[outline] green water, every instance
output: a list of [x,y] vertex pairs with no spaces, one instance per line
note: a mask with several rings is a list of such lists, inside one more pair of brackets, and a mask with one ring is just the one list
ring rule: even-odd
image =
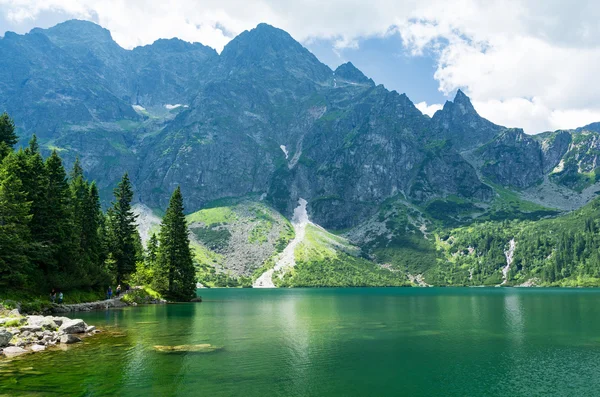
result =
[[[582,396],[600,395],[600,290],[434,288],[428,289],[390,288],[386,289],[319,289],[273,290],[224,289],[202,290],[203,303],[129,308],[114,311],[87,313],[76,316],[109,331],[63,351],[46,352],[0,363],[0,395],[87,396],[317,396],[368,396],[391,395],[422,396],[543,396],[547,395]],[[203,344],[208,343],[224,349],[210,353],[162,353],[154,350],[153,345]]]

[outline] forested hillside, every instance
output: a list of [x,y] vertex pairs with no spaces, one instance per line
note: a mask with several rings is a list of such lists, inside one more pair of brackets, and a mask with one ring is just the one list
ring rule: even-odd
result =
[[96,184],[87,180],[78,159],[68,175],[56,150],[46,158],[42,157],[35,134],[25,149],[12,149],[18,140],[13,120],[5,113],[0,116],[0,299],[13,293],[34,296],[54,291],[85,291],[101,295],[109,286],[134,282],[141,282],[151,285],[165,296],[176,299],[190,299],[195,293],[195,278],[180,188],[176,189],[164,219],[153,255],[148,255],[142,245],[131,203],[134,195],[128,175],[124,175],[114,192],[114,201],[105,214],[102,210]]

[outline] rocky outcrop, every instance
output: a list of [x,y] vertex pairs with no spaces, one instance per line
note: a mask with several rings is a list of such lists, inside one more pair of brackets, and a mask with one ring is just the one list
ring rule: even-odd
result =
[[11,339],[12,339],[13,335],[13,334],[4,329],[0,329],[0,348],[3,347],[8,346]]
[[86,332],[87,324],[83,320],[77,319],[72,320],[68,320],[62,323],[62,324],[58,330],[60,334],[61,333],[67,334],[82,333]]
[[93,326],[88,326],[82,319],[72,319],[65,317],[41,316],[23,316],[16,318],[14,317],[0,325],[0,353],[10,357],[31,352],[40,352],[59,343],[66,344],[70,344],[80,342],[82,336],[90,336],[98,332]]
[[105,310],[111,308],[117,308],[126,307],[127,303],[124,302],[119,299],[110,299],[101,301],[91,302],[76,304],[72,304],[52,305],[49,310],[54,313],[82,312],[96,310]]

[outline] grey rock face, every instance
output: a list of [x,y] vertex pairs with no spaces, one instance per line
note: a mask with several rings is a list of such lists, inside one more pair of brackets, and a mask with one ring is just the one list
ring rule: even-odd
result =
[[481,149],[481,158],[484,162],[482,169],[483,174],[489,177],[494,181],[503,185],[519,188],[529,187],[542,179],[544,175],[543,171],[544,165],[542,150],[539,143],[519,129],[507,129],[498,137],[492,142],[488,144]]
[[[89,22],[69,21],[48,29],[35,29],[27,35],[7,34],[0,42],[0,105],[12,114],[26,141],[36,131],[42,143],[60,148],[68,166],[78,155],[90,177],[96,180],[105,204],[124,170],[130,172],[138,200],[152,208],[165,208],[173,188],[180,184],[190,212],[221,198],[266,194],[265,199],[288,217],[300,197],[308,199],[311,218],[326,227],[341,228],[353,227],[377,212],[383,202],[396,196],[418,204],[453,195],[476,201],[491,201],[492,190],[478,179],[479,174],[506,186],[518,189],[534,185],[564,161],[565,171],[552,180],[575,189],[597,167],[598,157],[568,131],[537,138],[493,124],[480,116],[462,90],[431,118],[423,115],[406,96],[377,85],[349,62],[332,71],[286,32],[264,24],[239,35],[226,46],[220,55],[208,47],[175,39],[163,40],[128,51],[117,45],[107,30]],[[463,159],[474,152],[482,167],[477,169]],[[594,132],[594,124],[583,129]]]
[[459,89],[453,102],[447,101],[442,110],[437,111],[432,118],[433,130],[433,137],[436,139],[448,139],[459,150],[471,149],[477,147],[490,141],[504,128],[494,124],[478,115],[469,98]]

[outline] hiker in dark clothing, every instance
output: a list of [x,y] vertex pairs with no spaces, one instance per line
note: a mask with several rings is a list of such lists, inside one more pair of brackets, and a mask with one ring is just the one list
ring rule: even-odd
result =
[[112,288],[110,285],[107,292],[107,299],[111,299],[112,297]]
[[50,301],[53,303],[55,303],[56,299],[56,293],[54,289],[52,289],[50,296]]

